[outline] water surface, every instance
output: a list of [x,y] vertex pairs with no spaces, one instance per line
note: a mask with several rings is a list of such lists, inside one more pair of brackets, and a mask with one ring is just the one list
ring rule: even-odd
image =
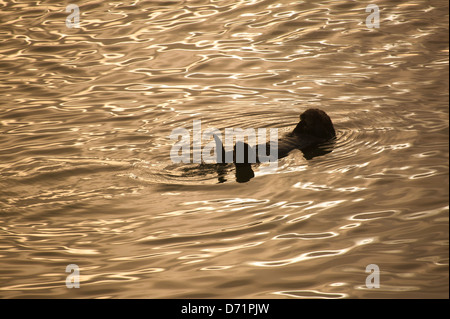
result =
[[[380,9],[380,28],[367,28],[365,7],[372,1],[278,1],[260,0],[218,1],[80,1],[80,28],[66,27],[66,1],[0,1],[0,298],[448,298],[448,133],[448,0],[376,1]],[[336,126],[337,140],[332,152],[307,161],[299,150],[279,161],[277,171],[264,171],[264,165],[254,166],[256,177],[246,183],[236,183],[233,164],[220,173],[214,165],[172,164],[169,153],[174,142],[169,137],[172,130],[181,127],[192,129],[192,120],[201,120],[203,128],[279,128],[280,135],[294,128],[300,113],[311,107],[326,110]],[[79,265],[81,288],[68,289],[65,285],[67,264]],[[380,288],[367,289],[365,269],[370,263],[380,266]]]

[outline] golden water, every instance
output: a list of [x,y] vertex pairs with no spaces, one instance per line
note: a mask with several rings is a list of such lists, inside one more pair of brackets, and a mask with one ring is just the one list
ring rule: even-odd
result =
[[[65,7],[72,2],[0,0],[0,298],[192,298],[448,298],[448,136],[448,0],[394,1],[272,1],[268,0],[140,1],[76,1],[80,9],[80,28],[67,28]],[[281,132],[293,129],[302,111],[312,107],[324,109],[334,121],[338,139],[333,152],[307,161],[298,150],[280,161],[277,171],[265,172],[263,165],[254,167],[256,177],[246,183],[236,183],[232,164],[219,182],[214,166],[170,162],[171,130],[179,127],[192,128],[192,120],[201,120],[204,128],[279,128]],[[380,7],[380,28],[367,28],[365,7],[373,2]],[[65,286],[67,264],[80,266],[80,289]],[[365,285],[369,263],[380,267],[380,288],[368,289]]]

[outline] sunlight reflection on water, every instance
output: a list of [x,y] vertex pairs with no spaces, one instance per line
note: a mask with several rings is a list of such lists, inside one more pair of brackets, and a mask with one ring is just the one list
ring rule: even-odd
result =
[[[173,298],[387,298],[448,298],[448,1],[383,2],[380,6],[380,28],[368,29],[365,22],[367,1],[325,1],[305,2],[257,0],[221,1],[160,1],[108,2],[93,0],[80,5],[80,28],[67,28],[65,5],[46,1],[21,2],[0,0],[1,33],[0,87],[2,94],[0,113],[0,297]],[[202,164],[175,164],[170,161],[171,130],[182,127],[192,131],[193,120],[201,120],[205,128],[278,128],[280,137],[294,128],[300,113],[309,108],[323,108],[332,119],[338,136],[332,152],[307,160],[299,150],[280,160],[277,169],[255,164],[255,177],[247,183],[236,183],[235,168],[231,164],[222,169]],[[66,265],[79,264],[82,289],[65,288]],[[374,263],[381,268],[381,288],[367,289],[365,267]]]

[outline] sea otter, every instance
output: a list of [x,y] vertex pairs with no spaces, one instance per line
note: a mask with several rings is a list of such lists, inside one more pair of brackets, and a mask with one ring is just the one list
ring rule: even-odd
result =
[[[329,148],[321,148],[320,146],[333,141],[336,136],[335,130],[332,122],[329,116],[323,111],[319,109],[308,109],[300,115],[300,120],[292,132],[279,139],[277,147],[278,151],[277,159],[287,156],[293,149],[298,149],[302,151],[306,159],[310,159],[316,156],[323,155],[331,151]],[[238,182],[246,182],[255,176],[248,158],[256,158],[257,163],[261,161],[256,154],[259,154],[258,147],[266,147],[266,154],[272,154],[269,147],[275,147],[269,143],[261,144],[251,147],[247,143],[239,142],[234,146],[233,158],[236,159],[236,150],[239,143],[243,143],[244,157],[243,162],[234,161],[236,168],[236,178]],[[223,145],[218,137],[214,136],[216,143],[216,147],[222,149],[221,158],[217,158],[217,163],[225,163],[225,152]],[[254,152],[255,156],[250,153]]]

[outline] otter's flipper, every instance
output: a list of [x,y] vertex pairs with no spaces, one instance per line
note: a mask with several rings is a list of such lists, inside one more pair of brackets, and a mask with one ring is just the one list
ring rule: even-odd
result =
[[[254,177],[254,173],[251,167],[251,163],[248,163],[249,150],[249,146],[244,143],[244,163],[235,163],[236,175],[236,181],[239,183],[243,183],[248,181]],[[216,145],[216,159],[218,164],[222,163],[222,165],[226,163],[225,159],[227,154],[226,153],[222,142],[217,135],[213,135]],[[219,177],[219,182],[223,182],[225,180],[221,180]],[[236,150],[236,145],[233,152],[233,154]],[[234,156],[228,156],[232,158]],[[232,155],[231,153],[227,155]]]
[[216,146],[216,161],[218,164],[221,163],[225,163],[225,150],[222,142],[218,136],[214,134],[213,135]]

